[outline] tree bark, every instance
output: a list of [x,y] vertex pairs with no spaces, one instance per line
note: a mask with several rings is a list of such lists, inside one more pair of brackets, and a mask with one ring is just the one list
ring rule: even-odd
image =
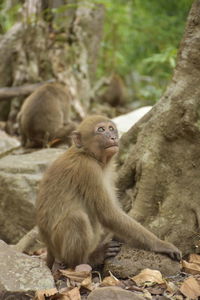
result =
[[[48,80],[52,78],[65,84],[68,88],[72,96],[73,100],[72,104],[80,119],[84,117],[88,109],[90,100],[90,92],[93,82],[98,56],[98,52],[102,36],[104,13],[104,7],[88,1],[78,1],[74,0],[62,1],[45,1],[37,0],[31,1],[29,0],[25,2],[22,14],[22,22],[14,26],[10,31],[5,34],[0,43],[0,57],[1,61],[0,72],[0,86],[20,86],[29,83],[36,83]],[[10,123],[8,129],[9,133],[13,133],[12,127],[24,97],[15,99],[11,102],[11,106],[8,118]],[[50,16],[44,15],[43,6],[50,8],[54,7],[55,9]],[[61,4],[65,4],[66,10],[62,13],[54,13]],[[61,24],[55,23],[59,20],[63,20]]]
[[21,86],[13,87],[6,87],[0,88],[0,101],[3,100],[13,98],[13,97],[26,96],[33,92],[38,88],[44,84],[55,81],[56,80],[49,80],[44,82],[33,84],[29,84]]
[[[37,244],[39,239],[39,234],[38,229],[35,225],[35,227],[23,236],[20,240],[16,245],[13,245],[13,248],[17,251],[22,252],[26,252],[27,254],[30,250],[32,248]],[[40,243],[41,245],[41,242]]]
[[119,166],[119,173],[118,184],[121,200],[123,205],[130,215],[146,226],[161,238],[169,240],[179,247],[185,254],[193,251],[198,248],[200,237],[199,233],[200,219],[200,208],[199,204],[200,190],[199,180],[200,176],[200,65],[200,0],[194,2],[188,17],[185,33],[181,43],[176,66],[172,81],[163,96],[150,112],[126,133],[121,140],[121,149],[118,160]]

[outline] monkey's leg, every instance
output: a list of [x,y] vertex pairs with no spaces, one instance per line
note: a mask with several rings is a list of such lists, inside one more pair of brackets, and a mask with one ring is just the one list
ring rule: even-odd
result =
[[54,230],[51,235],[51,240],[54,251],[55,260],[66,265],[66,267],[74,267],[79,264],[88,263],[88,259],[90,251],[92,247],[92,242],[94,238],[94,233],[88,217],[84,212],[80,211],[76,211],[65,216],[60,220],[58,222]]
[[22,147],[26,147],[27,139],[25,135],[23,134],[21,134],[21,143]]
[[47,259],[46,263],[49,268],[52,269],[53,265],[55,260],[53,255],[49,247],[47,249]]
[[44,143],[47,143],[45,142],[44,141],[44,137],[42,133],[38,133],[36,134],[35,132],[35,136],[32,135],[27,138],[26,142],[26,146],[24,147],[29,148],[44,148]]
[[71,122],[70,122],[66,124],[61,128],[60,128],[56,131],[52,140],[50,144],[51,144],[51,147],[57,146],[58,144],[63,142],[71,144],[71,136],[70,136],[72,131],[75,130],[76,126],[75,123]]
[[41,138],[41,142],[42,148],[48,148],[48,144],[50,137],[50,133],[46,131],[43,136],[43,138]]

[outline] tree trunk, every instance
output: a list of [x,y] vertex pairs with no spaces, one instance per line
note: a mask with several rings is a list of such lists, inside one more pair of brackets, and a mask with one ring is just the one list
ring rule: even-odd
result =
[[[71,0],[65,1],[64,0],[56,1],[27,0],[24,5],[22,13],[22,22],[15,25],[10,31],[5,34],[0,43],[0,58],[1,62],[0,71],[0,86],[21,86],[28,83],[36,83],[51,79],[55,79],[65,84],[71,93],[73,100],[72,104],[80,119],[84,117],[89,106],[91,85],[94,77],[102,34],[104,13],[104,7],[91,2]],[[24,98],[17,98],[12,101],[8,119],[8,133],[13,133],[13,127],[19,107]],[[64,8],[59,13],[59,9],[63,4]],[[50,9],[49,16],[44,13],[48,13],[48,8]],[[50,11],[53,6],[54,11]]]
[[169,240],[179,247],[185,254],[198,249],[199,240],[200,212],[199,200],[200,194],[200,105],[200,11],[200,0],[194,2],[188,18],[185,32],[178,55],[177,64],[172,81],[162,98],[144,118],[129,130],[121,139],[121,150],[118,158],[119,166],[119,172],[118,185],[123,206],[126,210],[130,210],[129,214],[151,230],[161,238]]

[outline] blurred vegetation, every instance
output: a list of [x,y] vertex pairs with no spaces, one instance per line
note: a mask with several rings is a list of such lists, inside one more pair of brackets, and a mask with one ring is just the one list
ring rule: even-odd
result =
[[[106,17],[104,29],[104,35],[100,57],[100,61],[97,74],[97,78],[115,73],[120,74],[127,84],[131,101],[134,100],[144,104],[152,104],[159,99],[166,87],[171,77],[173,69],[176,63],[176,56],[180,41],[182,38],[187,17],[193,0],[181,0],[177,1],[171,0],[142,0],[87,0],[92,3],[94,2],[104,4],[106,8]],[[4,34],[16,21],[19,16],[20,1],[12,0],[0,0],[0,34]],[[63,5],[60,9],[68,9],[68,5]],[[56,15],[56,9],[52,12]],[[61,21],[60,27],[64,25]]]
[[18,19],[19,15],[19,10],[21,6],[21,5],[20,1],[14,1],[10,0],[4,1],[6,0],[0,0],[0,33],[1,35],[8,31]]
[[159,99],[166,87],[171,77],[173,69],[176,63],[176,56],[180,41],[182,38],[187,17],[193,1],[191,0],[181,0],[177,1],[171,0],[142,0],[97,0],[97,2],[105,5],[107,13],[106,16],[104,40],[102,44],[101,61],[98,76],[102,76],[111,71],[118,73],[124,78],[130,89],[130,93],[131,99],[138,100],[144,104],[152,104]]

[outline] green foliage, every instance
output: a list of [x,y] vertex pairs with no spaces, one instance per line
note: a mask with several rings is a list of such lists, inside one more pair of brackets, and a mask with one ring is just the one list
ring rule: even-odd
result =
[[21,6],[21,4],[16,1],[15,2],[12,6],[11,3],[5,1],[5,0],[0,2],[0,34],[3,34],[11,28],[16,21],[18,17],[19,13],[19,9]]
[[[68,2],[56,9],[50,11],[50,19],[53,15],[54,29],[65,30],[66,26],[66,22],[69,22],[70,9],[74,9],[82,1],[88,6],[94,2],[103,4],[106,9],[106,15],[104,29],[104,37],[101,46],[100,62],[97,74],[98,77],[109,75],[113,72],[121,75],[126,81],[130,88],[130,95],[134,94],[135,100],[148,101],[145,103],[152,103],[159,99],[170,79],[176,62],[176,56],[180,41],[183,35],[186,19],[193,0],[181,0],[177,1],[171,0],[98,0],[89,0],[86,2],[82,0],[76,0]],[[19,13],[19,9],[21,5],[21,1],[13,0],[0,0],[0,34],[4,34],[16,21]]]
[[102,44],[101,60],[98,72],[98,77],[106,73],[115,72],[121,74],[131,85],[137,98],[141,100],[147,100],[150,104],[159,99],[168,82],[171,77],[174,66],[175,68],[177,50],[181,39],[183,35],[186,19],[193,0],[181,0],[177,1],[169,0],[142,0],[96,0],[96,2],[104,4],[106,8],[106,19],[104,33],[104,40]]

